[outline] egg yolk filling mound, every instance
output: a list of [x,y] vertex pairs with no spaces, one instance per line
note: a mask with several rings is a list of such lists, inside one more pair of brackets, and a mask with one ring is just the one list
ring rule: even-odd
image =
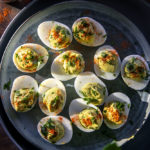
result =
[[95,63],[99,66],[100,69],[106,72],[108,72],[115,73],[118,66],[118,55],[115,50],[111,50],[113,51],[105,51],[101,52],[99,57],[97,59]]
[[88,102],[86,103],[91,103],[95,105],[99,105],[103,103],[104,101],[105,94],[106,90],[104,87],[97,83],[88,83],[84,85],[81,89],[80,93],[84,96],[84,100]]
[[52,120],[51,118],[42,126],[41,127],[41,132],[45,139],[46,139],[52,143],[55,143],[64,137],[65,130],[63,125],[62,125],[60,121]]
[[34,88],[24,88],[14,91],[14,94],[13,105],[16,111],[21,112],[29,110],[33,105],[35,101],[36,95],[35,90],[34,92]]
[[101,124],[101,115],[98,110],[97,110],[93,108],[87,108],[89,109],[85,109],[79,113],[79,120],[82,126],[87,129],[91,129],[98,130],[100,128]]
[[124,115],[125,111],[125,104],[118,101],[113,101],[115,102],[111,102],[105,105],[103,111],[103,115],[105,119],[111,123],[118,125],[122,124],[126,121],[127,117],[128,116]]
[[71,36],[68,30],[64,27],[57,25],[55,25],[55,27],[54,25],[50,31],[49,36],[50,45],[55,48],[59,48],[60,49],[68,47],[69,44],[70,46],[70,36]]
[[138,81],[140,81],[144,79],[147,79],[147,72],[145,64],[139,59],[137,58],[131,58],[126,64],[124,70],[124,76],[131,79]]
[[73,27],[73,34],[76,39],[76,40],[80,42],[80,41],[86,43],[94,43],[95,37],[95,29],[93,24],[94,23],[90,22],[91,21],[87,18],[83,19],[81,19],[78,21],[77,22]]
[[63,64],[63,68],[66,73],[69,74],[73,75],[74,74],[79,74],[84,68],[84,61],[81,55],[77,53],[71,52],[66,52],[62,57]]
[[44,60],[43,61],[43,56],[39,56],[38,53],[36,53],[33,49],[26,47],[21,47],[17,52],[15,57],[18,65],[19,67],[25,70],[29,71],[33,72],[31,71],[36,71],[40,64],[42,64]]
[[59,88],[53,87],[55,88],[52,88],[46,91],[43,95],[43,103],[47,108],[49,112],[56,112],[62,109],[62,108],[64,101],[64,97],[62,92]]

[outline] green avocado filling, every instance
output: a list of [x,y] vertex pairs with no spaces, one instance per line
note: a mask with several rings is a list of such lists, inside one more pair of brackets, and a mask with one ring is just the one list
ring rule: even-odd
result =
[[79,113],[79,120],[81,124],[84,128],[89,129],[98,130],[100,128],[101,124],[101,116],[98,110],[97,110],[93,108],[89,108],[85,109]]
[[80,93],[84,96],[84,100],[88,102],[86,103],[91,103],[95,105],[99,105],[103,103],[104,101],[105,93],[106,91],[104,87],[97,83],[88,83],[86,84],[82,87],[80,92],[82,92]]
[[116,72],[116,70],[118,66],[118,55],[115,50],[111,50],[113,51],[105,51],[101,52],[99,57],[98,60],[98,64],[99,68],[106,72],[110,72],[112,73]]
[[41,127],[41,132],[45,139],[46,139],[52,143],[55,143],[64,137],[64,134],[65,130],[63,126],[60,122],[61,121],[52,120],[51,118],[42,126]]
[[43,102],[47,108],[49,112],[56,112],[60,110],[60,108],[61,110],[64,102],[64,97],[62,92],[59,88],[53,87],[55,88],[52,88],[46,91],[43,96]]
[[19,67],[25,70],[29,71],[33,72],[31,71],[36,71],[40,64],[42,64],[44,60],[43,57],[44,56],[39,56],[37,52],[36,53],[33,49],[26,47],[21,47],[15,55],[17,63]]
[[64,27],[58,25],[54,25],[56,26],[53,26],[50,32],[49,39],[51,47],[52,45],[54,48],[58,48],[60,49],[68,47],[70,44],[70,37],[71,39],[70,35],[71,37],[69,30]]
[[13,103],[15,110],[19,112],[23,112],[28,110],[31,109],[34,104],[36,96],[36,94],[34,90],[34,88],[24,88],[14,91],[14,98]]
[[136,58],[134,58],[134,57],[130,59],[126,64],[124,70],[124,76],[131,79],[138,81],[141,81],[143,79],[147,79],[148,75],[145,64],[140,59]]
[[75,74],[79,74],[84,68],[84,61],[81,55],[80,54],[69,51],[70,52],[66,52],[62,57],[63,63],[63,67],[64,71],[68,74],[73,74],[71,75]]
[[84,19],[80,19],[73,27],[73,34],[76,40],[84,43],[93,43],[95,38],[95,33],[94,29],[95,30],[93,25],[88,18]]

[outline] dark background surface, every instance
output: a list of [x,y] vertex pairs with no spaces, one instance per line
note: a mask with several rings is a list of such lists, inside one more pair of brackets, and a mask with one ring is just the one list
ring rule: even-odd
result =
[[[123,14],[137,26],[142,32],[145,36],[150,45],[150,5],[149,0],[138,0],[94,0],[96,1],[111,7],[115,9]],[[48,0],[37,0],[36,2],[32,1],[19,15],[8,28],[0,43],[0,51],[1,49],[0,57],[1,59],[2,53],[2,52],[6,46],[8,42],[8,41],[14,32],[20,25],[23,21],[33,14],[41,9],[43,9],[48,6],[49,6],[55,2],[55,3],[62,2],[59,0],[54,0],[56,1]],[[150,130],[150,116],[140,131],[138,132],[133,140],[131,140],[122,147],[123,150],[134,150],[132,149],[141,150],[149,150],[150,144],[149,140]],[[3,120],[2,126],[4,123],[10,136],[17,141],[18,145],[19,147],[19,145],[24,149],[34,149],[36,148],[25,140],[23,138],[15,129],[10,123],[3,109],[1,101],[0,102],[0,112],[1,116],[0,120]],[[13,6],[17,6],[18,8],[22,8],[22,5],[18,5],[14,3]],[[11,145],[9,148],[9,145],[7,149],[12,149]]]

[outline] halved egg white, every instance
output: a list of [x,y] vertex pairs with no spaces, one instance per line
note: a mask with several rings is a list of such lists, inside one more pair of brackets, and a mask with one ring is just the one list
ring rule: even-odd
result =
[[[56,115],[60,113],[63,109],[65,105],[66,101],[66,91],[65,87],[62,82],[58,80],[53,78],[51,78],[44,80],[39,86],[39,104],[41,111],[47,115],[52,115],[50,116],[55,115]],[[57,111],[58,112],[49,112],[47,108],[43,103],[43,100],[42,95],[48,90],[52,88],[53,88],[56,87],[60,89],[63,94],[64,103],[63,104],[62,109]]]
[[[94,70],[97,76],[98,76],[104,79],[109,80],[113,80],[117,78],[120,72],[121,65],[121,61],[119,55],[118,56],[118,65],[116,71],[114,73],[108,72],[106,72],[99,68],[99,67],[95,62],[94,65]],[[105,46],[100,47],[96,52],[94,56],[94,60],[98,58],[100,56],[101,52],[110,51],[115,50],[116,52],[117,54],[117,52],[112,46],[108,45],[103,45]]]
[[[15,109],[13,104],[14,98],[14,91],[24,88],[34,88],[34,90],[37,94],[38,90],[38,85],[37,81],[33,78],[27,75],[22,75],[24,76],[20,76],[16,78],[13,82],[12,88],[11,91],[10,98],[11,104],[15,111]],[[26,112],[32,109],[35,105],[37,101],[37,99],[35,99],[34,103],[31,108],[23,112]]]
[[130,55],[126,57],[125,57],[123,61],[122,60],[121,71],[121,75],[124,81],[127,85],[129,87],[136,90],[141,90],[145,88],[148,84],[150,79],[144,80],[144,79],[140,81],[139,82],[126,77],[124,77],[124,69],[127,62],[132,58],[137,58],[141,60],[145,65],[147,71],[149,72],[150,68],[149,70],[149,66],[148,64],[143,57],[142,57],[138,55]]
[[[117,101],[124,103],[125,103],[125,110],[124,115],[126,115],[128,117],[131,106],[131,103],[129,97],[123,93],[119,92],[114,92],[116,93],[113,93],[107,97],[105,101],[104,106],[110,102]],[[123,124],[117,125],[109,123],[104,117],[104,123],[107,124],[105,125],[111,129],[117,129],[121,127],[126,123],[127,119],[126,120]]]
[[[76,78],[74,84],[75,89],[78,95],[82,98],[84,98],[84,96],[80,93],[82,92],[80,92],[83,86],[88,83],[98,83],[106,89],[104,90],[106,90],[104,99],[107,97],[108,93],[107,87],[106,86],[103,81],[100,80],[94,73],[90,72],[82,72],[84,73],[80,73]],[[101,106],[103,104],[102,102]]]
[[53,27],[57,25],[65,28],[69,31],[70,35],[70,44],[72,41],[72,33],[69,27],[66,25],[56,21],[44,21],[46,22],[42,22],[38,27],[37,32],[40,39],[44,44],[52,49],[56,50],[65,49],[63,48],[59,48],[61,49],[53,47],[50,43],[49,39],[49,35],[52,28]]
[[[62,53],[55,58],[51,66],[51,73],[53,77],[57,79],[62,81],[66,81],[76,77],[77,75],[76,73],[75,75],[73,74],[74,75],[68,74],[66,73],[63,68],[62,56],[66,53],[69,51],[65,51],[65,52]],[[71,52],[77,53],[78,54],[82,56],[80,57],[83,57],[82,54],[74,50],[68,50]],[[85,69],[83,68],[81,72]]]
[[92,43],[86,43],[78,39],[74,36],[74,37],[77,41],[78,42],[83,45],[88,46],[92,46],[94,47],[102,45],[106,40],[107,38],[106,32],[104,28],[100,23],[93,19],[89,17],[83,17],[79,18],[74,22],[72,26],[72,31],[74,31],[73,29],[74,29],[78,21],[80,21],[82,19],[87,19],[93,24],[95,32],[95,36],[94,43],[90,44]]
[[82,98],[78,98],[71,101],[73,102],[70,103],[69,110],[69,114],[70,118],[75,125],[82,131],[87,132],[92,132],[96,130],[92,129],[87,129],[82,126],[79,120],[78,115],[79,113],[85,109],[89,108],[93,108],[97,110],[98,110],[99,113],[101,117],[101,123],[100,127],[102,125],[103,121],[103,117],[101,112],[100,109],[92,104],[87,104]]
[[[20,45],[15,51],[13,55],[13,61],[17,69],[22,72],[32,73],[37,71],[41,69],[43,67],[45,67],[43,66],[47,63],[49,56],[48,51],[42,46],[38,44],[30,43],[25,43],[27,44]],[[19,66],[16,59],[16,55],[19,50],[21,47],[25,47],[33,49],[39,56],[43,56],[43,63],[40,64],[36,70],[36,71],[29,71],[24,69]]]
[[62,145],[67,143],[70,142],[71,138],[72,139],[73,132],[71,122],[66,118],[62,116],[49,116],[42,118],[39,122],[37,126],[38,133],[39,133],[42,138],[48,142],[51,142],[44,138],[44,137],[41,133],[41,126],[42,126],[51,118],[53,120],[60,121],[60,124],[61,122],[65,130],[65,132],[64,137],[55,143],[57,145]]

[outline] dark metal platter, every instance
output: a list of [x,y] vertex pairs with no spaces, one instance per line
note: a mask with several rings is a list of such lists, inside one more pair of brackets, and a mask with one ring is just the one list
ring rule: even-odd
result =
[[[69,16],[62,17],[64,12],[66,14],[65,10],[62,11],[61,16],[57,17],[55,20],[62,22],[71,26],[76,17],[85,16],[89,16],[94,18],[102,23],[106,29],[108,33],[108,40],[105,44],[110,44],[115,47],[118,51],[122,59],[127,55],[134,53],[144,56],[146,54],[148,60],[149,58],[147,52],[149,47],[145,40],[143,36],[135,26],[121,15],[113,10],[100,4],[98,6],[101,8],[99,16],[94,8],[97,4],[85,2],[71,2],[66,6],[70,6],[69,9],[71,15],[73,15],[71,22],[67,22]],[[117,88],[114,89],[110,86],[108,81],[104,81],[108,85],[109,93],[116,91],[119,91],[121,86],[122,87],[121,91],[129,95],[131,99],[137,99],[136,102],[133,102],[133,109],[132,109],[129,117],[128,124],[123,128],[119,129],[119,131],[113,131],[109,130],[103,125],[100,133],[95,133],[89,137],[89,142],[87,143],[84,139],[85,135],[79,131],[74,127],[75,132],[74,141],[67,145],[63,147],[54,147],[52,148],[69,149],[74,148],[79,146],[82,148],[91,148],[94,144],[96,149],[101,147],[108,142],[112,140],[112,135],[119,140],[123,138],[127,138],[136,132],[136,129],[140,127],[144,119],[147,108],[148,107],[147,102],[141,102],[140,97],[135,91],[130,89],[125,86],[119,76],[118,80],[110,82]],[[42,44],[37,37],[36,32],[36,25],[43,21],[41,20],[28,28],[27,26],[28,31],[24,29],[25,36],[21,38],[16,42],[13,42],[14,45],[11,45],[12,50],[6,53],[3,59],[6,63],[3,63],[2,67],[3,73],[5,73],[5,69],[9,67],[9,72],[11,69],[12,76],[7,77],[6,74],[1,75],[1,80],[3,76],[3,80],[0,81],[2,86],[10,77],[12,80],[17,76],[22,74],[15,69],[12,63],[11,59],[9,63],[4,59],[8,58],[5,56],[8,55],[11,57],[13,51],[16,46],[24,43],[27,39],[29,32],[31,33],[32,40]],[[25,115],[19,115],[13,111],[9,104],[8,99],[7,102],[3,100],[4,107],[7,114],[12,123],[16,126],[16,125],[13,119],[16,118],[22,119],[22,117],[28,117]],[[44,116],[37,106],[36,106],[34,110],[28,115],[39,116],[33,121],[35,125],[40,118]],[[30,137],[30,135],[24,135],[30,131],[35,132],[35,135],[38,136],[36,132],[37,131],[33,131],[36,126],[33,127],[33,130],[26,127],[24,130],[20,131],[18,124],[17,129],[22,135],[26,137]],[[74,41],[72,49],[73,48],[83,49],[87,48],[79,45]],[[74,13],[70,8],[73,5],[79,12],[75,15],[72,14]],[[42,72],[37,73],[44,78],[50,77],[51,76]],[[27,20],[27,22],[15,33],[20,32],[19,30],[29,21],[31,24],[32,20],[36,15],[34,16]],[[50,16],[46,16],[46,20],[50,18],[48,17],[52,17],[56,18],[55,15],[58,16],[56,12]],[[44,146],[47,145],[48,147],[44,147],[45,150],[52,145],[44,142],[40,139],[44,144]],[[53,59],[51,59],[44,70],[46,71],[48,67]],[[115,15],[120,18],[116,24]],[[1,95],[7,94],[7,100],[9,97],[8,92],[5,92]],[[68,118],[68,112],[63,112],[62,115],[66,115]],[[33,141],[29,139],[27,139],[35,145],[37,144]],[[13,41],[15,37],[13,37],[9,44]],[[120,82],[120,86],[115,86],[119,82]],[[60,8],[59,5],[53,7]],[[112,39],[112,35],[117,36]],[[86,50],[82,52],[86,55]],[[65,107],[66,111],[69,104]],[[93,68],[85,68],[88,70]],[[77,141],[75,139],[80,139],[78,138],[82,139]],[[65,6],[65,3],[60,5]],[[72,98],[74,97],[70,97],[69,102]],[[135,112],[137,113],[136,116],[138,117],[135,117]],[[104,142],[99,143],[100,140]],[[36,6],[37,2],[33,5]],[[93,5],[93,8],[89,7]],[[120,21],[124,21],[124,24]],[[73,79],[70,83],[73,83]],[[43,148],[43,147],[38,146],[37,147]],[[33,76],[36,77],[35,73]],[[104,11],[107,10],[107,13]],[[134,118],[132,117],[134,114]],[[126,51],[124,50],[129,49]],[[140,108],[142,111],[141,113]],[[45,18],[42,19],[45,20]],[[92,54],[91,57],[92,60]]]

